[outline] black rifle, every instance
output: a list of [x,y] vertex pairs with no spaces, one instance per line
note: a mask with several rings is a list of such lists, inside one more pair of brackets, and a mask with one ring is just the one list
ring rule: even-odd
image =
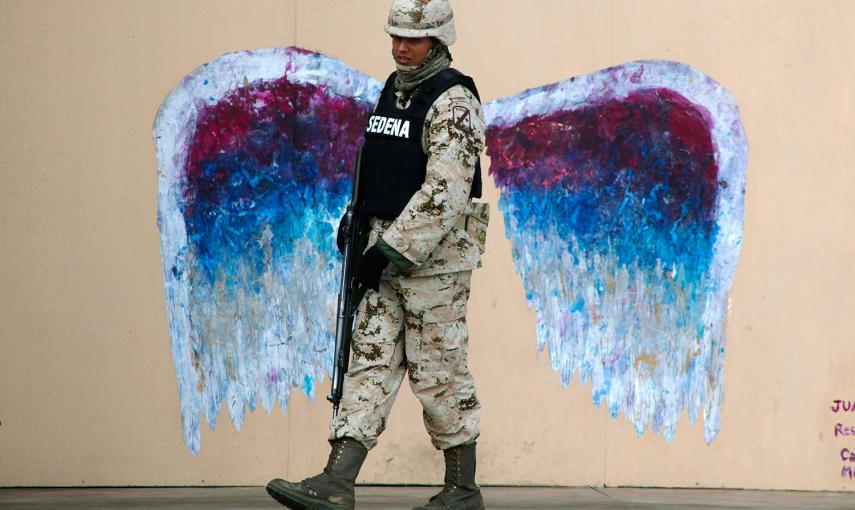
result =
[[359,188],[362,147],[357,152],[352,197],[346,209],[344,221],[344,245],[340,287],[338,299],[335,348],[331,393],[327,398],[333,405],[333,418],[337,415],[342,395],[344,377],[348,369],[353,330],[354,317],[360,302],[366,291],[356,280],[356,274],[367,236],[367,220],[364,216]]

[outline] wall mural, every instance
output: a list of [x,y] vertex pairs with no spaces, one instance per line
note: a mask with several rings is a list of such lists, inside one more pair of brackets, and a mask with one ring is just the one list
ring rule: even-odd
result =
[[728,92],[712,80],[688,66],[674,62],[638,61],[529,91],[491,103],[488,108],[490,172],[501,191],[500,202],[517,272],[522,276],[528,302],[537,311],[537,347],[548,347],[551,362],[565,387],[577,370],[583,383],[590,377],[594,404],[606,400],[613,419],[622,411],[640,436],[648,426],[671,442],[680,413],[686,409],[693,424],[702,409],[707,443],[713,440],[719,429],[727,303],[741,241],[747,146],[735,103]]
[[[687,408],[693,423],[702,409],[708,443],[718,433],[727,299],[739,252],[747,146],[734,101],[726,90],[693,68],[673,62],[638,61],[487,103],[489,155],[516,267],[537,316],[537,348],[546,348],[565,386],[578,370],[583,382],[592,379],[594,404],[606,401],[613,417],[623,411],[640,435],[648,426],[671,441],[680,411]],[[223,401],[235,426],[240,430],[247,407],[254,411],[259,401],[269,414],[276,400],[284,412],[293,387],[313,398],[332,362],[335,302],[340,264],[332,233],[350,195],[352,167],[364,123],[383,84],[327,56],[291,47],[232,53],[198,68],[169,93],[156,117],[154,133],[159,173],[159,220],[168,321],[179,392],[185,444],[194,455],[199,450],[201,415],[213,429]]]
[[201,413],[213,429],[224,400],[234,425],[240,430],[246,408],[254,410],[259,401],[269,414],[276,400],[284,412],[292,388],[299,388],[312,398],[333,358],[335,300],[340,263],[333,232],[350,196],[352,167],[364,124],[379,94],[381,83],[334,60],[315,53],[289,48],[229,54],[192,72],[167,96],[157,116],[154,129],[159,171],[159,214],[166,301],[173,356],[178,382],[185,443],[193,453],[199,452]]

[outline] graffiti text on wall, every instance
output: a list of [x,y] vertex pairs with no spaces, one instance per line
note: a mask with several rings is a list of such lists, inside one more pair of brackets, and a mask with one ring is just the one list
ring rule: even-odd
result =
[[[832,412],[843,416],[836,416],[839,420],[834,426],[834,438],[853,438],[848,441],[855,439],[855,401],[841,400],[833,400],[831,407]],[[842,478],[851,480],[855,479],[855,446],[845,446],[839,451],[839,455],[842,465],[840,473]]]

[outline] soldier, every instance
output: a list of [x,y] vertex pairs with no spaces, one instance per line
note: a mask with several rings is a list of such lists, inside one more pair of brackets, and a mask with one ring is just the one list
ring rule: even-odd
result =
[[[382,433],[405,372],[411,388],[423,405],[423,421],[433,445],[445,454],[445,487],[420,509],[484,509],[483,500],[475,481],[476,449],[480,408],[472,376],[467,366],[468,336],[465,318],[471,273],[482,264],[489,205],[471,201],[481,196],[480,156],[484,145],[484,119],[474,81],[449,66],[452,59],[448,48],[456,39],[452,10],[447,0],[395,0],[384,30],[392,36],[392,51],[397,70],[388,79],[365,131],[361,180],[366,214],[371,217],[367,247],[356,276],[369,289],[357,311],[352,360],[344,381],[340,411],[330,424],[331,453],[322,474],[294,483],[275,478],[266,488],[277,501],[293,509],[354,509],[354,483],[364,459]],[[339,248],[343,243],[340,227]]]

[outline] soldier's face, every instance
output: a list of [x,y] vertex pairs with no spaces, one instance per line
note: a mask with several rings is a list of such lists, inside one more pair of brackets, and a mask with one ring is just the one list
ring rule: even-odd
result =
[[430,37],[412,38],[392,36],[392,53],[397,64],[409,66],[416,66],[421,64],[429,51],[434,44],[434,39]]

